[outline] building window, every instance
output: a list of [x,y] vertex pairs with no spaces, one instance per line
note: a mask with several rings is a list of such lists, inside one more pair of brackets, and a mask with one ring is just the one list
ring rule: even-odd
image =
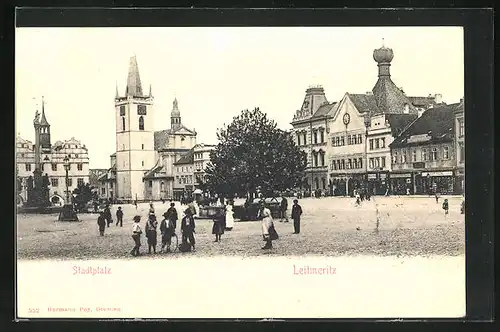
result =
[[318,154],[315,152],[313,152],[313,165],[311,166],[315,167],[318,166]]
[[340,143],[342,147],[343,146],[345,145],[345,138],[343,135],[340,139]]
[[372,169],[374,168],[374,158],[370,158],[369,161],[369,168]]
[[381,138],[381,148],[385,148],[385,138]]
[[447,160],[448,158],[449,160],[449,148],[448,146],[444,146],[443,149],[443,159]]
[[144,161],[143,162],[142,160],[141,165],[144,166]]
[[78,171],[82,171],[83,169],[83,164],[82,163],[78,163],[77,165],[77,169]]
[[110,182],[110,188],[113,189],[113,182]]
[[362,158],[359,158],[358,164],[359,166],[359,168],[363,168],[363,162]]
[[392,158],[392,162],[393,164],[397,164],[398,159],[398,155],[397,152],[394,152]]
[[144,120],[143,116],[140,116],[139,119],[139,130],[144,130]]
[[321,152],[320,155],[320,160],[321,166],[325,166],[325,156],[324,152]]
[[381,157],[381,167],[384,168],[386,167],[386,157]]
[[464,162],[465,156],[465,151],[464,144],[463,142],[459,142],[459,160],[460,162]]
[[428,158],[427,149],[423,148],[425,149],[422,149],[422,160],[424,161],[428,161]]
[[464,135],[464,121],[463,119],[459,119],[458,121],[459,127],[459,137],[463,137]]
[[341,169],[345,170],[343,169],[347,168],[345,166],[345,160],[341,160]]
[[144,144],[141,144],[141,149],[144,150]]
[[434,161],[438,160],[437,155],[437,149],[438,148],[434,147],[432,149],[431,157],[431,161]]
[[121,105],[120,108],[120,116],[125,116],[125,105]]
[[105,188],[101,188],[101,194],[104,195],[105,195]]
[[373,150],[374,146],[374,144],[373,139],[370,139],[369,142],[370,146],[370,150]]
[[376,140],[375,138],[375,148],[378,149],[380,148],[379,141],[378,137]]
[[51,182],[51,186],[54,187],[58,187],[58,178],[51,178],[50,180]]
[[303,135],[303,139],[304,137],[303,141],[303,145],[307,145],[307,132],[304,132]]
[[351,135],[348,135],[347,138],[347,145],[351,145],[352,144],[351,141],[352,143],[351,136]]
[[122,122],[122,131],[123,131],[127,130],[125,128],[125,117],[123,117],[121,118]]
[[313,134],[314,142],[314,144],[317,144],[318,142],[318,138],[316,129]]
[[356,158],[354,159],[353,160],[353,168],[356,169],[358,168],[358,163]]
[[348,159],[348,168],[351,169],[353,168],[353,164],[352,159]]
[[340,146],[340,137],[336,137],[335,143],[336,141],[336,146]]
[[402,163],[407,163],[407,155],[406,151],[403,151],[402,156]]
[[67,178],[67,186],[70,187],[72,186],[72,178]]
[[297,134],[297,145],[300,146],[301,144],[300,138],[300,134]]
[[362,144],[362,136],[363,135],[359,134],[357,136],[357,142],[358,144]]
[[414,149],[412,151],[412,161],[415,162],[417,161],[417,151],[418,150]]
[[152,188],[153,184],[153,181],[151,180],[147,182],[149,183],[148,184],[149,188]]
[[324,137],[324,130],[320,130],[320,142],[323,143],[325,142]]
[[52,171],[57,171],[57,164],[53,163],[51,166]]
[[79,186],[83,186],[84,184],[84,179],[82,178],[78,178],[77,181],[77,185]]
[[161,192],[164,192],[165,190],[165,186],[164,182],[161,182],[160,187]]

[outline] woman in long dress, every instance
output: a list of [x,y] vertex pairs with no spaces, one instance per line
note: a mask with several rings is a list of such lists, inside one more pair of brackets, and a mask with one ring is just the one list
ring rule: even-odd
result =
[[225,216],[226,224],[225,229],[229,231],[232,230],[232,229],[234,226],[233,207],[231,202],[226,205],[226,209]]
[[270,229],[275,227],[274,226],[272,216],[270,211],[267,207],[266,208],[264,203],[262,202],[260,207],[259,214],[259,219],[261,219],[261,227],[262,231],[263,239],[266,243],[264,247],[261,248],[263,249],[272,249],[272,239],[270,235]]

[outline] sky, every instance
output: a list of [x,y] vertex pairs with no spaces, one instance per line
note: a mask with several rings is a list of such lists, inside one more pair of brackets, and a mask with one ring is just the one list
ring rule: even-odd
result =
[[393,49],[394,58],[391,64],[391,79],[410,96],[426,96],[440,92],[447,103],[458,102],[464,95],[464,60],[463,29],[459,27],[222,27],[172,27],[168,28],[17,28],[15,45],[16,97],[16,131],[22,138],[34,141],[33,120],[36,108],[44,95],[46,116],[51,126],[51,141],[66,140],[75,137],[89,148],[90,168],[110,168],[109,155],[115,152],[115,114],[114,101],[116,84],[120,95],[124,95],[130,57],[136,55],[144,92],[148,93],[150,84],[155,101],[155,131],[170,128],[170,115],[173,99],[177,98],[183,125],[198,132],[197,143],[217,144],[216,129],[228,123],[244,109],[260,108],[283,129],[289,129],[294,113],[302,104],[306,89],[311,85],[322,85],[330,102],[339,101],[345,93],[365,93],[372,89],[377,80],[377,65],[373,58],[373,50],[384,45]]

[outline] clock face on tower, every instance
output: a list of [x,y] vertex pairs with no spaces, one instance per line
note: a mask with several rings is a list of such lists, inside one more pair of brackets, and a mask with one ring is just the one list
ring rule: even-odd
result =
[[343,122],[346,126],[347,125],[350,123],[350,115],[347,113],[345,113],[343,117]]

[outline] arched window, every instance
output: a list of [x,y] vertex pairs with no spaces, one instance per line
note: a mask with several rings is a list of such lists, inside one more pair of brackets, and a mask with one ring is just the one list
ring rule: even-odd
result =
[[313,167],[317,167],[318,165],[318,154],[317,152],[313,152],[313,159],[314,157]]
[[143,116],[140,116],[139,119],[139,130],[144,130],[144,120]]
[[160,186],[161,192],[164,192],[165,191],[165,187],[164,182],[161,182]]
[[319,179],[317,178],[315,178],[315,189],[319,189]]
[[122,131],[125,131],[125,117],[120,118],[122,119]]
[[324,151],[320,151],[320,166],[325,166],[325,153]]

